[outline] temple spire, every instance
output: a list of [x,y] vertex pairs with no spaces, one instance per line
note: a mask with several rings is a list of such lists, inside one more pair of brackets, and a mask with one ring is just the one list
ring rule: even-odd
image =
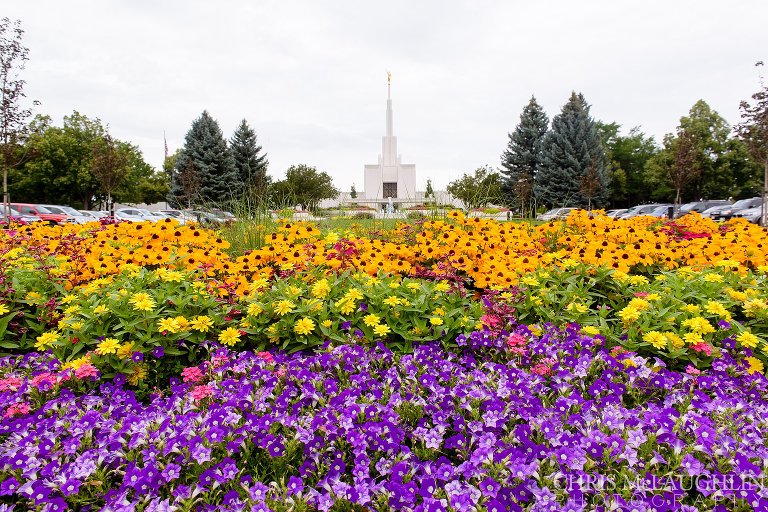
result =
[[387,111],[386,112],[386,137],[393,137],[393,118],[391,96],[391,72],[387,70],[388,84]]

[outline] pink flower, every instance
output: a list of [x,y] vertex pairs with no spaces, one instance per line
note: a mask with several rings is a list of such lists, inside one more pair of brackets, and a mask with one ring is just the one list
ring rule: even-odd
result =
[[260,352],[258,352],[257,355],[259,357],[267,363],[271,363],[275,360],[271,353],[264,351]]
[[214,392],[213,388],[208,385],[199,385],[192,388],[191,395],[194,401],[197,403],[206,398],[213,396]]
[[704,342],[700,342],[692,345],[691,346],[692,349],[698,352],[702,352],[709,356],[712,354],[712,348],[708,343]]
[[46,372],[36,376],[32,378],[30,382],[32,386],[39,389],[42,388],[48,389],[57,383],[57,377],[50,373]]
[[97,368],[90,363],[86,363],[75,369],[75,377],[79,379],[84,379],[89,377],[94,379],[98,378],[99,372]]
[[24,415],[30,413],[30,404],[21,402],[23,403],[16,403],[9,406],[4,415],[5,418],[11,418]]
[[702,372],[696,368],[689,364],[686,368],[686,372],[687,374],[696,376],[697,375],[701,375]]
[[275,371],[275,375],[279,378],[283,378],[287,373],[287,370],[283,367],[282,367]]
[[227,356],[223,355],[217,355],[212,358],[212,367],[215,368],[219,368],[226,364],[229,360]]
[[507,338],[506,342],[508,347],[525,346],[527,345],[527,339],[522,335],[518,333],[511,333]]
[[20,387],[23,382],[22,378],[14,377],[9,377],[4,379],[0,379],[0,391],[17,391]]
[[636,292],[635,294],[634,292],[634,296],[640,298],[645,298],[648,296],[648,292]]
[[548,376],[552,371],[550,367],[542,363],[538,363],[532,367],[531,370],[532,373],[542,376]]
[[194,383],[199,383],[203,381],[204,377],[202,370],[198,367],[186,367],[181,373],[182,378],[185,383],[189,382]]
[[481,320],[482,324],[489,328],[489,329],[494,330],[498,328],[501,323],[501,319],[499,316],[491,314],[487,314],[482,316],[480,320]]

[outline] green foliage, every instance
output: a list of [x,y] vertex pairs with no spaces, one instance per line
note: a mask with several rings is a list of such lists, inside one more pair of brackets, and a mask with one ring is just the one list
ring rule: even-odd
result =
[[72,205],[88,209],[94,207],[93,200],[106,200],[110,189],[115,200],[125,202],[144,202],[143,188],[154,186],[162,189],[162,180],[157,179],[151,166],[146,163],[137,146],[112,138],[108,157],[120,165],[113,166],[113,172],[103,175],[104,181],[100,181],[97,176],[101,174],[99,161],[104,162],[107,132],[100,119],[91,119],[76,111],[65,117],[62,127],[53,126],[48,116],[37,116],[30,125],[30,134],[24,149],[28,157],[24,164],[9,173],[10,189],[16,200],[30,202]]
[[[319,346],[327,339],[358,342],[382,340],[392,349],[403,352],[409,352],[413,343],[437,340],[450,345],[458,334],[471,331],[482,313],[482,305],[454,290],[444,282],[437,283],[415,279],[404,279],[382,275],[375,277],[344,272],[339,274],[322,277],[315,275],[297,275],[277,281],[270,287],[261,287],[242,309],[247,313],[243,328],[257,344],[257,350],[274,344],[290,352]],[[299,322],[307,322],[308,333],[301,331]]]
[[257,137],[253,129],[248,125],[247,121],[243,119],[230,140],[230,147],[240,181],[244,186],[246,194],[251,198],[256,207],[260,207],[267,196],[267,192],[270,181],[267,171],[268,162],[267,155],[261,153],[262,147],[257,144]]
[[730,129],[726,121],[703,100],[699,100],[691,109],[688,116],[681,117],[677,136],[666,134],[662,150],[647,161],[645,173],[646,182],[650,190],[650,199],[658,201],[671,201],[675,196],[675,188],[670,177],[679,174],[675,169],[676,156],[680,156],[680,132],[691,140],[684,145],[690,146],[690,162],[685,166],[700,171],[697,176],[681,188],[681,203],[702,198],[742,198],[754,196],[761,187],[761,169],[750,157],[748,148],[743,141],[729,136]]
[[465,174],[459,179],[448,184],[447,188],[448,192],[463,202],[466,209],[470,210],[484,207],[490,204],[499,204],[502,200],[501,178],[498,172],[488,166],[476,168],[473,175],[469,174]]
[[619,133],[621,127],[616,123],[605,123],[597,122],[596,126],[599,132],[606,158],[606,161],[611,178],[609,195],[611,205],[617,207],[628,207],[641,203],[649,198],[653,189],[647,182],[645,174],[646,164],[659,150],[653,137],[648,137],[637,127],[632,128],[626,136]]
[[185,143],[177,159],[171,179],[168,201],[172,206],[179,206],[221,203],[240,193],[241,183],[232,155],[217,122],[205,110],[193,123],[185,138]]
[[[741,275],[721,266],[697,273],[684,270],[655,272],[653,281],[643,275],[630,275],[604,268],[564,263],[561,267],[541,269],[523,278],[520,284],[525,299],[515,304],[518,320],[523,323],[563,323],[574,322],[597,329],[608,341],[644,355],[658,357],[678,367],[691,363],[699,367],[708,366],[713,359],[706,351],[697,350],[691,341],[699,339],[710,347],[714,356],[728,338],[734,339],[747,330],[764,339],[768,334],[768,307],[763,299],[768,293],[768,277],[765,273]],[[666,340],[660,346],[654,346],[647,335],[653,331],[662,334]],[[755,355],[766,361],[768,357],[761,349]],[[702,318],[709,324],[702,330],[697,330],[696,325],[704,325]]]
[[521,114],[519,123],[513,132],[508,134],[509,140],[507,148],[501,156],[502,173],[503,177],[502,188],[506,202],[510,205],[519,208],[526,215],[534,209],[532,204],[534,177],[541,165],[542,151],[542,143],[547,132],[549,121],[547,116],[533,95]]
[[8,192],[8,170],[23,160],[23,152],[18,151],[20,143],[24,140],[28,131],[26,121],[31,115],[31,110],[23,106],[22,102],[25,95],[24,90],[25,80],[20,78],[20,73],[24,68],[28,57],[29,49],[22,44],[23,31],[19,20],[12,21],[7,17],[0,19],[0,169],[2,169],[2,199],[3,205],[9,201]]
[[339,192],[333,185],[332,179],[327,172],[318,172],[315,167],[300,164],[293,165],[287,170],[285,179],[276,182],[272,187],[270,193],[273,205],[280,206],[292,206],[299,205],[304,209],[312,211],[316,210],[320,201],[324,199],[332,199],[338,196]]
[[[606,169],[605,158],[597,126],[589,114],[589,106],[582,95],[574,92],[559,114],[552,120],[552,128],[546,135],[542,144],[542,154],[540,170],[536,174],[534,185],[534,195],[537,201],[549,207],[574,206],[586,207],[590,202],[598,206],[605,204],[609,192],[608,188],[610,176]],[[596,178],[596,187],[589,187],[591,193],[586,193],[582,180],[589,172],[593,172]]]
[[737,132],[740,138],[746,145],[754,161],[768,165],[768,85],[763,83],[761,90],[752,95],[753,102],[743,101],[740,104],[740,108],[742,121],[737,127]]

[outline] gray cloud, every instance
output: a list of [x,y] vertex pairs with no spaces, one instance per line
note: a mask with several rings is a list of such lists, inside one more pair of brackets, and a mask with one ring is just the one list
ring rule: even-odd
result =
[[527,99],[534,93],[552,118],[573,89],[584,93],[596,118],[630,127],[638,125],[658,139],[675,128],[680,117],[701,97],[730,122],[738,123],[738,103],[756,91],[758,84],[754,63],[765,58],[768,39],[762,25],[768,17],[768,6],[762,1],[596,2],[443,1],[335,2],[69,1],[42,0],[8,5],[4,15],[22,20],[31,57],[24,75],[28,96],[43,102],[37,111],[52,115],[57,122],[74,109],[108,123],[115,136],[139,145],[151,165],[162,165],[164,130],[171,150],[180,146],[191,123],[205,108],[217,119],[228,136],[243,117],[254,127],[270,161],[270,173],[278,179],[290,164],[307,163],[332,174],[338,186],[347,191],[353,182],[361,189],[363,164],[376,162],[384,127],[386,69],[392,69],[395,128],[404,162],[416,164],[419,184],[431,178],[438,187],[483,164],[496,165]]

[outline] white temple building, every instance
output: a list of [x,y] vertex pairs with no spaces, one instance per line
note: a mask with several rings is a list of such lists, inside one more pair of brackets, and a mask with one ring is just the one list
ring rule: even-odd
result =
[[403,164],[397,152],[397,138],[393,134],[393,116],[391,94],[391,76],[388,72],[386,122],[386,133],[382,139],[382,153],[378,158],[378,163],[364,166],[364,202],[372,206],[376,205],[380,208],[393,204],[414,203],[418,202],[416,191],[416,174],[415,164]]

